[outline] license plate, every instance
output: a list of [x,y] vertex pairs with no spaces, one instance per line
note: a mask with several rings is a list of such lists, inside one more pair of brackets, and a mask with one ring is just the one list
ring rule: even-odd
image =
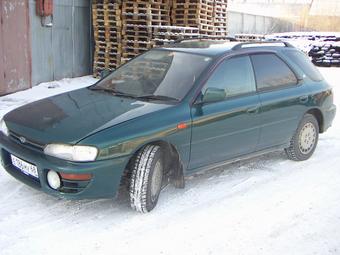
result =
[[38,173],[37,167],[36,166],[25,161],[13,155],[11,155],[11,160],[13,165],[17,168],[23,173],[27,175],[32,176],[36,178],[39,178]]

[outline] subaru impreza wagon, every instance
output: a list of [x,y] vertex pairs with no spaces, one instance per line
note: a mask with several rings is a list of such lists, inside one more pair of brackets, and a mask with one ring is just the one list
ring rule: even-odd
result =
[[336,112],[332,89],[305,55],[288,43],[244,43],[204,40],[190,40],[150,50],[117,69],[91,86],[37,101],[18,108],[6,114],[1,122],[0,147],[2,163],[7,172],[24,183],[52,195],[65,198],[106,198],[115,196],[123,183],[129,190],[131,208],[141,212],[151,211],[157,203],[161,189],[170,183],[179,188],[184,188],[186,175],[271,151],[284,149],[289,159],[298,161],[310,158],[317,145],[319,133],[325,132],[331,125]]

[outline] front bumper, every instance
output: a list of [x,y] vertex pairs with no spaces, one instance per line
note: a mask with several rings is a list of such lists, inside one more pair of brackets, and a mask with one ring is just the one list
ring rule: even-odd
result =
[[[25,146],[0,133],[0,155],[2,164],[5,170],[11,175],[20,181],[34,188],[55,196],[70,199],[106,198],[111,198],[115,196],[120,186],[121,177],[129,159],[127,156],[113,159],[82,163],[70,162],[45,155],[43,152]],[[58,172],[73,174],[92,174],[91,181],[74,181],[62,180],[64,186],[59,190],[54,190],[47,184],[47,171],[51,169]],[[23,174],[20,170],[13,166],[10,159],[10,153],[21,159],[37,166],[39,175],[39,179]]]

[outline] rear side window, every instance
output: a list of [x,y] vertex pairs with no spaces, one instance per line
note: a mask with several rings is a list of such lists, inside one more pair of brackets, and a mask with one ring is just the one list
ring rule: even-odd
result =
[[251,62],[249,56],[243,56],[241,57],[236,57],[229,59],[223,61],[214,72],[205,85],[202,91],[203,95],[207,88],[211,88],[222,89],[226,91],[226,97],[231,97],[249,93],[256,91],[255,81]]
[[299,51],[295,50],[294,51],[290,50],[291,51],[286,51],[287,56],[297,65],[298,65],[306,76],[315,81],[322,81],[323,79],[322,75],[321,74],[318,69],[314,66],[305,54]]
[[298,83],[297,79],[295,75],[287,65],[287,64],[274,54],[258,54],[250,56],[253,62],[256,79],[257,85],[258,90],[274,89],[278,87],[295,85]]

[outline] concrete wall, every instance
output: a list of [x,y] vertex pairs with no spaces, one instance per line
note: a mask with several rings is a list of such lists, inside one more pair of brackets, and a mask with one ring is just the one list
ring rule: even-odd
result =
[[265,16],[247,14],[243,13],[233,12],[229,12],[228,15],[229,20],[228,21],[228,25],[229,35],[233,36],[240,33],[251,34],[265,34],[285,32],[294,31],[304,31],[305,29],[299,25],[289,21],[278,18]]
[[89,0],[62,0],[54,1],[54,6],[53,27],[45,27],[41,25],[41,18],[36,15],[36,11],[35,0],[29,0],[30,23],[32,52],[32,85],[36,85],[42,82],[61,79],[67,77],[74,77],[86,75],[91,73],[91,13]]
[[231,36],[238,33],[254,33],[263,34],[283,32],[306,31],[310,31],[314,30],[319,31],[340,31],[340,0],[230,0],[228,9],[229,11],[229,32]]

